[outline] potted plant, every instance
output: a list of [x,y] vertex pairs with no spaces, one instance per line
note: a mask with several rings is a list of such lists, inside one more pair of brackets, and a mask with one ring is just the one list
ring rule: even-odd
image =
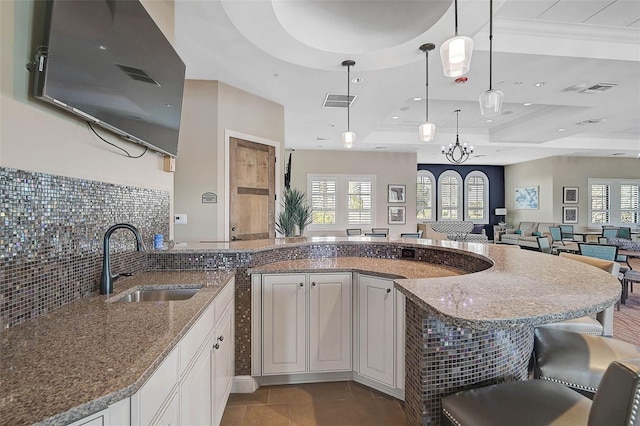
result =
[[311,206],[307,201],[306,193],[295,188],[290,188],[285,190],[281,204],[283,208],[279,213],[276,222],[276,230],[286,237],[302,235],[306,226],[311,223],[313,211]]

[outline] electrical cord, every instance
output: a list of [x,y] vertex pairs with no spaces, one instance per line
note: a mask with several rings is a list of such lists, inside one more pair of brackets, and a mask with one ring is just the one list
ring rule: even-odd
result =
[[134,156],[130,155],[128,151],[121,147],[116,145],[113,143],[108,141],[98,134],[92,125],[91,122],[87,121],[88,126],[96,136],[104,142],[122,151],[126,154],[126,157],[134,159],[140,158],[144,155],[145,155],[149,148],[145,146],[145,150],[139,155],[138,156]]

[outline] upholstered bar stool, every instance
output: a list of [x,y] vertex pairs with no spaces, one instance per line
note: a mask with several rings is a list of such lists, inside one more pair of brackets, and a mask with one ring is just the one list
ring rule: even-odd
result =
[[543,425],[566,426],[588,425],[593,426],[640,426],[640,413],[638,413],[638,400],[640,400],[640,358],[613,362],[606,370],[600,388],[593,401],[560,384],[541,380],[533,380],[504,383],[457,393],[442,399],[442,424],[460,426],[472,425],[485,426],[539,426]]
[[560,330],[538,327],[534,333],[534,377],[560,383],[573,389],[589,397],[593,397],[597,390],[600,382],[605,371],[611,362],[618,360],[640,357],[640,346],[614,339]]

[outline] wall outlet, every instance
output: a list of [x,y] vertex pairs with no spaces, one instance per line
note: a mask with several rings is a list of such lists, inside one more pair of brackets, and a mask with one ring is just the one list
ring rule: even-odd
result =
[[174,214],[174,224],[186,224],[188,223],[188,219],[187,214]]

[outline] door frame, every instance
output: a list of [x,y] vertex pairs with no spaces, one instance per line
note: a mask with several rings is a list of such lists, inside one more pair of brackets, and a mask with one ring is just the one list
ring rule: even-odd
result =
[[280,156],[280,152],[282,143],[275,141],[251,135],[246,134],[225,128],[224,143],[224,198],[225,202],[224,221],[224,240],[229,242],[230,234],[230,205],[229,201],[230,181],[229,171],[230,169],[230,138],[236,138],[264,145],[273,146],[275,149],[276,164],[275,165],[275,191],[276,195],[275,212],[274,221],[280,212],[281,188],[281,172],[282,170]]

